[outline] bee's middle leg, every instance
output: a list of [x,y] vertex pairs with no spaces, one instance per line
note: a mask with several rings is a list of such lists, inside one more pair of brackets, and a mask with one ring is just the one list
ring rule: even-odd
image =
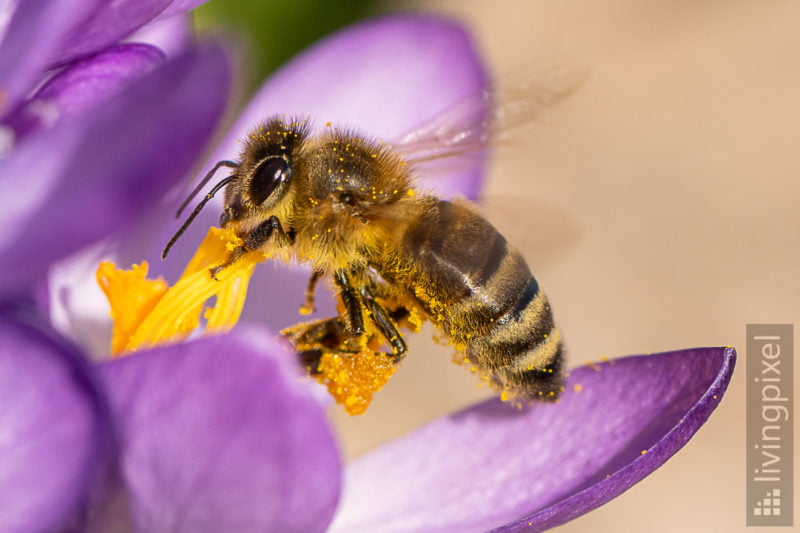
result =
[[342,270],[333,274],[335,282],[340,289],[340,296],[345,308],[345,321],[349,334],[358,337],[365,333],[363,312],[365,308],[370,319],[380,333],[392,347],[392,354],[387,354],[396,362],[400,361],[407,351],[407,346],[394,321],[387,310],[375,300],[369,285],[365,284],[356,290],[348,274]]
[[343,271],[334,272],[334,280],[336,284],[340,289],[340,296],[345,309],[345,318],[348,329],[351,334],[357,336],[363,335],[365,331],[364,326],[362,308],[362,304],[360,300],[358,291],[354,288],[348,275]]
[[368,310],[372,321],[383,336],[391,345],[395,362],[399,362],[404,357],[407,350],[407,344],[398,329],[395,321],[384,307],[376,301],[369,287],[365,286],[360,289],[361,296],[365,306]]
[[306,315],[313,313],[315,310],[315,290],[317,282],[322,275],[322,272],[314,270],[310,278],[306,288],[304,302],[299,309],[299,314]]

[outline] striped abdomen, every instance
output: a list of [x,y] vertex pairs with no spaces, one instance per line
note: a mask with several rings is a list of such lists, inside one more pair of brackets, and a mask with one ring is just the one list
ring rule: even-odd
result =
[[560,332],[554,324],[549,304],[523,258],[492,225],[479,215],[464,201],[446,201],[428,197],[421,215],[405,231],[397,265],[385,273],[414,294],[436,325],[453,340],[471,362],[491,375],[494,380],[512,395],[556,399],[561,385],[562,345]]

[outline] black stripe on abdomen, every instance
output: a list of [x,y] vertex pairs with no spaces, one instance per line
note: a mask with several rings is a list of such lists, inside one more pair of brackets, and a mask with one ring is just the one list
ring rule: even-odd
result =
[[530,282],[525,292],[521,295],[512,309],[504,315],[503,319],[493,323],[493,328],[484,336],[471,343],[468,348],[468,358],[484,368],[492,370],[516,365],[529,354],[534,352],[549,338],[554,328],[554,323],[549,304],[543,294],[539,294],[538,287],[533,297],[529,297],[532,292]]

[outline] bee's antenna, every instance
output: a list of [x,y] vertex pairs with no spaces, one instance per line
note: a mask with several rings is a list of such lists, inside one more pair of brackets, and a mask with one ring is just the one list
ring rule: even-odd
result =
[[[215,185],[211,190],[196,207],[188,217],[184,223],[168,242],[161,254],[161,259],[164,260],[169,252],[171,248],[197,216],[205,205],[211,200],[218,191],[230,182],[239,176],[232,175],[225,178]],[[220,166],[224,166],[220,163],[230,163],[226,161],[222,161],[216,165],[214,170]],[[207,181],[208,176],[203,180]]]
[[223,160],[216,163],[213,167],[200,182],[187,198],[182,203],[176,213],[175,218],[179,218],[182,212],[193,198],[195,197],[206,184],[217,170],[221,167],[238,168],[239,165],[236,162],[227,160]]

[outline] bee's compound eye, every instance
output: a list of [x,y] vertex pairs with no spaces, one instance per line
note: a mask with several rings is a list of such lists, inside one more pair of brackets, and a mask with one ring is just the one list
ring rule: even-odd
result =
[[288,169],[288,163],[286,159],[280,156],[274,156],[263,159],[254,170],[250,186],[251,201],[258,206],[265,201],[272,193],[278,185],[284,181],[287,177]]

